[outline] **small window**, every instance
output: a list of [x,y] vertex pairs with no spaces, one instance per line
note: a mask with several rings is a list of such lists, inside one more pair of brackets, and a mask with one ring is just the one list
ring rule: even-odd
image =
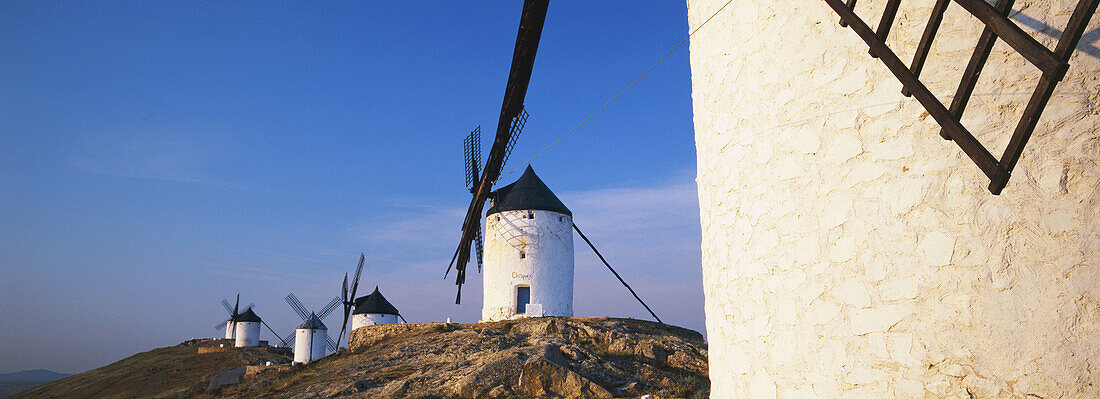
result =
[[534,215],[532,211],[528,211],[527,214],[527,218],[532,219],[534,219]]
[[526,257],[526,255],[524,251],[520,251],[520,258],[522,259]]
[[496,216],[496,221],[500,221],[500,216]]
[[526,307],[528,303],[530,303],[530,286],[517,286],[516,296],[517,300],[516,313],[521,314],[526,313]]

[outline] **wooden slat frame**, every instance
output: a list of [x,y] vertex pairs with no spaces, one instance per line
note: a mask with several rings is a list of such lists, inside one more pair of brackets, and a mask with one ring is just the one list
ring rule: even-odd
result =
[[[990,28],[985,27],[980,37],[970,60],[966,68],[950,107],[951,111],[957,118],[961,118],[970,97],[976,85],[979,76],[997,39],[996,33]],[[1015,0],[997,0],[996,11],[1001,15],[1007,15]],[[950,140],[949,136],[941,130],[940,135],[945,139]],[[927,49],[923,54],[927,54]]]
[[[988,188],[992,194],[999,195],[1007,183],[1018,160],[1058,82],[1064,77],[1071,56],[1100,0],[1080,0],[1077,5],[1055,50],[1048,49],[1007,18],[1015,0],[998,0],[993,7],[983,0],[937,0],[911,64],[908,68],[885,43],[901,0],[888,0],[876,32],[854,13],[855,0],[824,0],[840,17],[841,26],[850,27],[868,44],[870,55],[881,60],[903,85],[902,93],[907,96],[914,96],[941,126],[940,136],[955,141],[991,181]],[[959,121],[997,38],[1002,39],[1043,73],[1032,95],[1004,153],[1000,159],[995,158]],[[947,7],[952,1],[957,3],[983,23],[985,27],[964,73],[949,110],[921,81],[919,77]]]

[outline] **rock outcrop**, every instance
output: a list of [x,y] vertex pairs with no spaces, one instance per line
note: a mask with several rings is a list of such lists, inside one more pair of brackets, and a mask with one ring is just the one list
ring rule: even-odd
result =
[[648,394],[658,397],[706,397],[709,388],[706,345],[699,333],[678,327],[631,319],[546,317],[477,324],[425,323],[369,326],[351,333],[350,350],[307,365],[242,378],[241,384],[210,393],[218,396],[316,398],[345,397],[449,397],[472,398],[495,397],[546,397],[591,398],[638,397]]

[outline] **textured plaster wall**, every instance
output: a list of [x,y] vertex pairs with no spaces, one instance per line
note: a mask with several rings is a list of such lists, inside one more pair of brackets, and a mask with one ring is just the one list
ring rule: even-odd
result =
[[[1100,115],[1100,53],[1075,52],[1068,74],[1058,87],[1002,196],[987,193],[988,180],[954,143],[940,139],[937,125],[916,101],[899,95],[901,86],[852,30],[838,26],[838,18],[823,1],[736,0],[691,38],[690,52],[697,151],[704,281],[713,398],[1027,397],[1060,398],[1100,397]],[[998,41],[967,109],[964,123],[994,154],[1001,155],[1039,74],[1023,58]],[[952,3],[922,77],[936,95],[949,103],[980,32],[978,22]],[[888,43],[909,62],[934,1],[904,1]],[[1030,20],[1063,28],[1076,1],[1018,1],[1015,8]],[[725,0],[688,0],[689,29],[694,29],[724,4]],[[885,1],[861,1],[856,9],[865,20],[877,22]],[[1025,26],[1025,30],[1052,49],[1056,39]],[[1100,28],[1100,17],[1094,17],[1087,32]]]
[[[482,321],[493,321],[519,317],[516,313],[516,286],[530,285],[530,304],[541,305],[545,316],[573,316],[574,252],[571,217],[557,212],[520,210],[499,212],[487,216],[484,255],[483,291],[484,295]],[[525,217],[529,212],[533,213],[534,219]]]
[[235,347],[258,346],[259,344],[260,328],[260,322],[236,322],[235,341]]
[[352,330],[354,330],[367,325],[386,324],[393,324],[397,323],[398,319],[397,315],[383,314],[354,314],[352,320]]
[[231,321],[226,321],[225,335],[225,339],[233,339],[235,338],[234,333],[235,332],[234,325]]

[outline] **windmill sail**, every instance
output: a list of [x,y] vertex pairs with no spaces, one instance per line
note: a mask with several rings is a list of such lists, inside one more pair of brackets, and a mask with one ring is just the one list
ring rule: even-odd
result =
[[481,148],[481,140],[480,136],[481,128],[479,125],[475,130],[470,132],[464,140],[464,154],[466,177],[466,184],[472,194],[476,188],[478,184],[480,176]]
[[[318,320],[323,319],[331,313],[342,301],[342,297],[336,297],[323,307],[321,313],[313,313],[308,310],[292,292],[285,297],[286,301],[299,317],[304,321],[316,318]],[[279,338],[283,347],[287,347],[291,345],[295,342],[296,331],[292,331],[286,338]],[[337,347],[328,336],[326,332],[326,340],[331,352],[335,353]],[[280,337],[272,330],[271,332],[278,337]],[[345,277],[345,289],[346,287],[346,275]]]
[[[475,194],[480,182],[481,159],[480,150],[480,142],[481,144],[480,131],[481,127],[479,126],[469,133],[464,141],[464,147],[466,178],[466,182],[471,194]],[[478,271],[481,272],[483,261],[483,239],[479,221],[478,230],[476,231],[474,241]],[[509,143],[508,149],[505,154],[505,159],[514,145],[516,134]],[[444,277],[451,271],[449,266]]]
[[[228,334],[233,334],[235,337],[235,330],[236,322],[239,316],[243,312],[239,312],[239,292],[236,296],[235,304],[231,307],[228,302],[229,301],[223,299],[221,302],[224,307],[230,315],[228,319],[216,325],[214,330],[228,329]],[[254,304],[250,304],[246,310],[254,306]]]
[[343,281],[342,292],[342,300],[344,307],[344,314],[341,331],[336,341],[337,347],[339,347],[339,343],[343,338],[351,312],[353,307],[358,284],[361,273],[365,260],[365,256],[362,252],[354,276],[351,287],[350,297],[349,298],[348,285],[348,279],[346,273]]
[[483,253],[484,243],[483,234],[479,220],[479,225],[476,234],[475,238],[476,260],[479,274],[482,270],[483,260]]
[[319,318],[323,319],[329,315],[337,306],[341,304],[341,298],[337,297],[332,300],[317,314]]
[[326,332],[325,337],[326,343],[328,348],[331,353],[335,353],[338,349],[338,345],[333,341],[327,333]]
[[511,134],[503,156],[502,166],[506,164],[522,130],[524,127],[529,116],[526,109],[521,109],[519,114],[512,119],[510,130]]
[[456,283],[458,290],[456,297],[456,304],[461,302],[461,288],[465,281],[465,271],[470,259],[472,243],[480,233],[480,216],[493,182],[498,178],[503,164],[509,152],[510,143],[514,147],[513,134],[516,127],[521,129],[526,120],[526,114],[522,111],[548,6],[548,0],[525,0],[519,27],[510,71],[494,141],[487,161],[479,179],[463,223],[460,242],[452,261],[447,270],[453,265],[456,270]]
[[228,312],[231,314],[235,313],[235,311],[233,307],[231,307],[227,300],[224,300],[224,298],[221,302],[223,306],[226,310]]
[[307,318],[309,314],[301,303],[295,295],[292,293],[286,296],[285,299],[286,301],[298,315],[303,320]]

